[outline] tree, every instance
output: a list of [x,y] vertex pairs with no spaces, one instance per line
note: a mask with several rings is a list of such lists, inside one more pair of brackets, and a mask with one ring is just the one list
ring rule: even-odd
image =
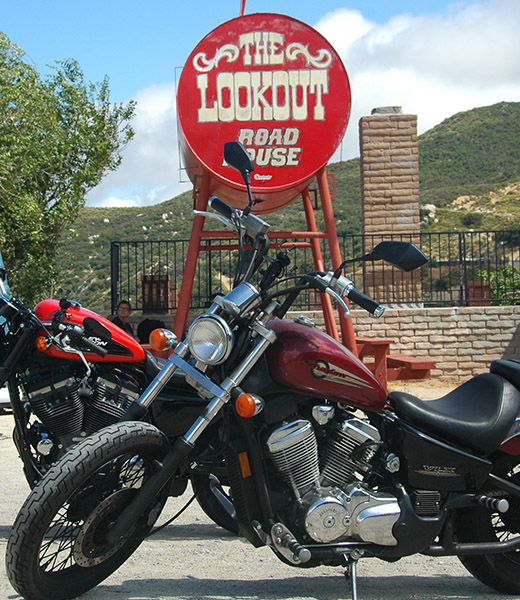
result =
[[0,246],[6,265],[11,291],[25,302],[31,305],[45,294],[56,279],[56,255],[63,229],[74,221],[85,200],[86,192],[99,183],[106,173],[117,168],[121,161],[120,151],[134,135],[130,123],[136,103],[110,104],[108,77],[98,84],[86,83],[79,65],[73,60],[56,62],[49,76],[42,78],[33,65],[26,61],[24,51],[13,43],[0,31]]

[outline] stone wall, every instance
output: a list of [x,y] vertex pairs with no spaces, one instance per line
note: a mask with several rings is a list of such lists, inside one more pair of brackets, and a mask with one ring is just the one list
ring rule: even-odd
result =
[[[436,367],[431,374],[433,378],[441,378],[447,381],[464,381],[477,374],[488,370],[490,361],[501,358],[520,358],[520,306],[505,306],[491,307],[463,307],[412,309],[388,309],[380,319],[371,318],[364,310],[352,310],[355,335],[390,339],[396,341],[391,347],[391,352],[432,359],[436,361]],[[323,318],[319,311],[311,314],[318,326],[323,327]]]

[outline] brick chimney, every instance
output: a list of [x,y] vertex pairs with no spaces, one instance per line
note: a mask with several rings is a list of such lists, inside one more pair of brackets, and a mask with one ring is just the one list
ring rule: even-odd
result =
[[[399,234],[403,234],[401,239],[418,243],[420,230],[417,115],[403,115],[401,107],[384,107],[374,109],[371,115],[360,119],[359,128],[361,168],[362,216],[362,231],[365,236],[365,251],[369,250],[383,239],[387,239],[390,233],[397,239]],[[412,287],[417,287],[418,274],[408,275],[396,270],[392,277],[401,280],[403,285],[398,289],[395,297],[388,297],[389,288],[382,290],[385,286],[381,267],[377,262],[375,267],[367,266],[365,272],[365,289],[367,293],[385,302],[408,302],[413,298]]]

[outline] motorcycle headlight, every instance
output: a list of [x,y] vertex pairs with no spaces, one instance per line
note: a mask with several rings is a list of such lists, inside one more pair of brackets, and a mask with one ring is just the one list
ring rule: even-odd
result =
[[188,331],[188,343],[190,351],[196,359],[206,364],[214,365],[219,364],[227,359],[232,349],[234,338],[233,333],[225,320],[221,316],[209,314],[200,316],[192,323]]

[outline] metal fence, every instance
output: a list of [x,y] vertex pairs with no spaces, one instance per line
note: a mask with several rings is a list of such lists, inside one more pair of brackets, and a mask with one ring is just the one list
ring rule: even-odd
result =
[[[364,235],[339,236],[343,259],[359,257],[383,239],[411,241],[417,244],[430,259],[427,265],[404,279],[401,272],[390,266],[377,263],[377,267],[358,262],[346,268],[346,273],[359,289],[377,293],[377,300],[383,303],[418,304],[424,306],[453,306],[507,304],[520,304],[520,230],[504,231],[449,232],[378,236]],[[121,241],[111,243],[111,298],[113,311],[121,298],[130,299],[135,310],[145,313],[174,313],[178,303],[189,240],[171,241]],[[231,288],[237,264],[237,252],[234,239],[209,239],[204,239],[199,257],[191,302],[192,310],[206,309],[215,293],[224,293]],[[311,248],[299,247],[290,252],[292,261],[285,275],[293,277],[315,269]],[[318,298],[311,292],[299,296],[295,308],[302,310],[318,308]],[[322,242],[322,251],[326,268],[330,267],[330,258],[326,242]]]

